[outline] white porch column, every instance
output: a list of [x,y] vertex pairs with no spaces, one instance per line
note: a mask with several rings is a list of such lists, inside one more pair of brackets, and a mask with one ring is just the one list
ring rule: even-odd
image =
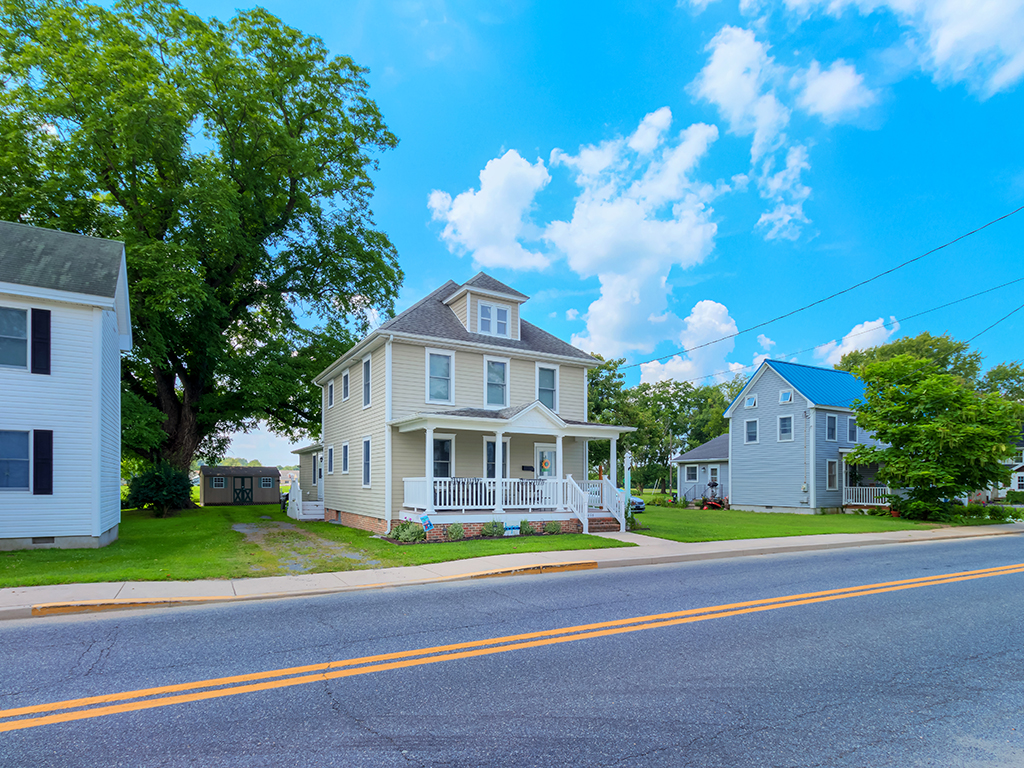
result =
[[496,490],[495,497],[495,514],[503,514],[503,476],[502,472],[503,462],[503,432],[499,430],[495,432],[495,486]]
[[425,431],[425,475],[427,482],[427,515],[434,513],[434,478],[433,453],[434,431],[432,427],[428,427]]
[[617,488],[617,457],[616,453],[617,449],[617,438],[614,437],[610,439],[610,455],[609,478],[613,486]]
[[555,475],[556,479],[564,479],[565,475],[565,471],[562,460],[563,438],[560,434],[556,436],[556,471]]

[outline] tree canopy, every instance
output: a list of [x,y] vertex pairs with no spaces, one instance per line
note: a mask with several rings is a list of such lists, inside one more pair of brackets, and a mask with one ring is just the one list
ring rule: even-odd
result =
[[187,469],[195,454],[216,460],[224,451],[227,432],[252,427],[260,419],[280,434],[317,436],[321,394],[308,383],[367,329],[364,313],[373,307],[389,315],[402,277],[393,245],[374,225],[369,205],[376,154],[397,144],[368,92],[363,70],[346,56],[331,56],[321,41],[288,27],[262,8],[240,12],[228,22],[202,19],[165,0],[123,0],[107,7],[73,0],[0,0],[0,218],[125,242],[135,348],[123,361],[123,448],[130,455]]
[[866,363],[858,372],[865,383],[864,399],[855,403],[858,424],[881,441],[883,445],[858,445],[848,458],[849,462],[858,464],[881,463],[878,478],[890,486],[907,490],[910,516],[927,516],[942,500],[955,498],[1009,479],[1009,468],[1002,462],[1014,454],[1024,415],[1024,405],[1007,400],[996,393],[978,393],[958,375],[943,371],[930,361],[908,355]]
[[869,363],[891,359],[901,355],[906,355],[931,361],[941,370],[958,376],[972,384],[976,381],[981,368],[982,356],[979,352],[971,351],[967,343],[955,340],[948,335],[933,336],[926,331],[915,337],[904,337],[890,343],[863,350],[854,350],[843,355],[836,369],[855,373]]

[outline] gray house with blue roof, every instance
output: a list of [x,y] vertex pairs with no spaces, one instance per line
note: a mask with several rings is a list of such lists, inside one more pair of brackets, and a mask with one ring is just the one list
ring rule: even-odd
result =
[[875,481],[878,465],[854,467],[846,464],[846,456],[859,444],[878,444],[876,440],[857,425],[852,403],[864,395],[864,384],[849,372],[766,359],[724,413],[730,424],[728,443],[728,484],[731,507],[759,511],[818,513],[847,506],[884,506],[889,489]]

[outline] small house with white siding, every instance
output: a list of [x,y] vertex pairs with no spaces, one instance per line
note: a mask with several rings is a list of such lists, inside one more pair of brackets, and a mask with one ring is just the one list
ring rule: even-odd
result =
[[864,394],[864,384],[849,372],[766,359],[724,413],[730,424],[728,439],[728,484],[731,507],[759,511],[818,513],[848,507],[884,506],[890,490],[875,479],[879,465],[856,466],[847,464],[846,457],[859,444],[879,444],[876,439],[858,426],[852,404]]
[[600,361],[524,320],[521,310],[528,297],[482,272],[461,285],[451,280],[366,336],[314,380],[322,391],[322,443],[299,451],[303,501],[313,482],[326,519],[385,534],[397,519],[425,520],[429,538],[441,537],[445,525],[459,522],[467,535],[475,535],[485,523],[498,519],[512,532],[525,520],[538,530],[547,523],[558,523],[563,531],[620,530],[625,524],[625,492],[615,488],[614,477],[588,481],[588,444],[594,440],[609,440],[613,469],[619,436],[634,428],[587,422],[587,372]]
[[117,538],[120,519],[121,353],[131,349],[132,337],[124,246],[119,242],[9,222],[0,222],[0,550],[59,547],[75,548],[104,546]]

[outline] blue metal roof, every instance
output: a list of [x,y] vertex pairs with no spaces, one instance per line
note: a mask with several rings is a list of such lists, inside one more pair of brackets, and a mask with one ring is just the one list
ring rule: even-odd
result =
[[814,404],[850,408],[854,400],[864,396],[864,383],[849,372],[774,360],[767,360],[763,363],[769,366],[790,383]]

